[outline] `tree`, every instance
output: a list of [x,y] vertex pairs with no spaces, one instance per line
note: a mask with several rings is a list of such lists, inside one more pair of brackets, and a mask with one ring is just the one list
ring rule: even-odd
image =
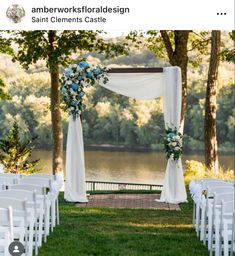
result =
[[213,170],[217,175],[218,171],[218,155],[216,129],[216,111],[217,107],[216,100],[218,90],[217,85],[218,72],[219,62],[220,47],[221,41],[221,31],[212,31],[211,44],[211,50],[209,67],[207,83],[206,97],[205,108],[204,133],[205,149],[205,164],[207,168]]
[[[148,39],[146,45],[146,46],[155,53],[158,57],[163,57],[165,54],[163,49],[165,49],[167,57],[171,65],[175,66],[179,66],[181,68],[182,76],[182,105],[181,120],[183,124],[183,122],[186,109],[187,84],[187,76],[188,54],[188,43],[189,35],[190,31],[185,30],[183,31],[177,30],[173,31],[169,31],[163,30],[161,31],[151,30],[147,32]],[[137,40],[138,34],[137,32],[131,32],[127,38],[139,44],[143,42]],[[139,34],[142,36],[144,34]]]
[[[146,32],[146,38],[144,41],[140,39],[144,36],[144,33],[139,33],[135,31],[130,33],[126,38],[129,39],[133,42],[135,42],[137,47],[144,44],[149,49],[155,53],[157,57],[160,57],[168,61],[171,65],[180,67],[182,75],[182,99],[181,120],[181,124],[183,127],[186,110],[187,87],[187,76],[188,64],[190,63],[194,66],[198,66],[199,62],[200,64],[202,54],[206,53],[206,51],[209,40],[207,37],[207,32],[202,32],[199,34],[194,33],[196,32],[185,30],[180,30],[168,31],[164,30],[158,31],[154,30],[150,30]],[[193,56],[189,54],[193,51]]]
[[[8,39],[2,38],[0,34],[0,52],[3,53],[9,54],[12,55],[13,51],[10,45],[10,40]],[[0,99],[3,100],[8,100],[10,99],[10,95],[4,91],[5,84],[4,83],[2,79],[0,77]]]
[[14,122],[13,126],[9,133],[8,137],[5,139],[1,139],[0,142],[0,160],[3,164],[7,172],[16,173],[20,173],[29,174],[41,170],[39,169],[35,169],[35,167],[39,162],[39,160],[29,161],[28,159],[31,155],[31,154],[33,147],[33,142],[36,138],[36,137],[28,139],[24,142],[21,141],[19,133],[19,128],[17,122]]
[[12,40],[18,44],[18,51],[13,60],[18,61],[22,64],[25,69],[29,68],[30,64],[35,63],[40,59],[45,60],[50,73],[51,81],[51,114],[53,137],[54,144],[53,147],[53,173],[63,172],[63,135],[61,121],[60,99],[59,86],[59,68],[68,64],[71,54],[75,52],[81,54],[87,51],[93,51],[104,52],[108,55],[113,56],[126,53],[126,49],[124,45],[116,44],[104,40],[103,38],[99,37],[100,31],[90,31],[86,30],[70,31],[58,31],[51,30],[47,31],[19,31],[11,32]]

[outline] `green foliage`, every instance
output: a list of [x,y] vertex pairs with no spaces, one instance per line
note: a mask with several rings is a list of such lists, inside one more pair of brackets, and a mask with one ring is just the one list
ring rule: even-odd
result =
[[222,60],[227,61],[233,63],[235,63],[235,30],[233,30],[233,31],[229,33],[230,39],[232,40],[233,44],[231,47],[227,48],[227,47],[221,52]]
[[17,122],[14,122],[13,126],[9,133],[8,137],[5,139],[1,139],[0,142],[0,160],[3,164],[5,168],[6,172],[28,174],[39,171],[39,169],[35,169],[35,167],[39,162],[39,160],[30,161],[29,158],[31,154],[33,148],[33,141],[37,138],[32,138],[27,140],[24,142],[21,141],[19,132],[19,128]]
[[[128,34],[127,39],[138,48],[145,47],[154,53],[158,57],[166,61],[169,61],[169,54],[167,53],[166,46],[164,43],[161,33],[161,31],[153,30],[149,30],[145,32],[137,31],[132,31]],[[189,37],[187,49],[189,59],[189,63],[194,67],[198,67],[202,60],[202,56],[208,54],[208,45],[211,39],[210,37],[210,33],[206,31],[202,31],[198,33],[192,31],[189,33]],[[171,30],[166,31],[169,38],[169,42],[171,43],[172,49],[175,49],[175,41],[174,39],[175,35],[175,31]]]
[[[10,40],[8,39],[2,38],[1,33],[0,35],[0,52],[2,53],[11,54],[9,55],[13,54],[13,50],[10,45]],[[0,77],[0,100],[8,100],[10,99],[10,95],[4,90],[5,85],[2,79]]]
[[203,163],[193,160],[187,160],[185,163],[185,174],[184,172],[185,182],[188,184],[191,180],[203,178],[219,178],[229,180],[234,180],[235,176],[234,175],[234,170],[224,170],[221,166],[218,173],[218,175],[217,175],[211,170],[207,169],[205,165]]
[[3,100],[7,100],[11,99],[11,98],[9,94],[5,92],[4,87],[5,86],[3,81],[0,77],[0,99]]
[[[28,69],[31,64],[36,62],[41,59],[45,60],[48,68],[52,71],[56,69],[59,65],[66,66],[71,60],[71,56],[75,51],[80,55],[87,51],[92,51],[103,52],[110,56],[114,57],[123,54],[127,54],[127,49],[126,45],[117,44],[107,41],[99,36],[101,33],[100,31],[84,30],[74,30],[52,31],[48,31],[39,30],[35,31],[17,31],[11,32],[11,38],[16,44],[17,42],[19,48],[17,52],[14,57],[14,61],[19,61],[24,68]],[[51,38],[53,35],[53,41]]]
[[13,54],[13,50],[11,46],[11,40],[4,37],[3,36],[1,30],[0,32],[0,51],[1,53],[5,53],[11,55]]

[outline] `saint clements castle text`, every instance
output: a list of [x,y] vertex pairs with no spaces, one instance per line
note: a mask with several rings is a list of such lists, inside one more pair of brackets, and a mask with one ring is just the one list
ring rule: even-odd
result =
[[41,17],[43,16],[37,17],[33,16],[32,19],[32,23],[83,23],[81,22],[90,23],[104,23],[106,22],[106,18],[99,16],[101,17],[88,17],[88,16],[84,18],[80,17],[68,18],[63,18],[55,16],[49,17]]

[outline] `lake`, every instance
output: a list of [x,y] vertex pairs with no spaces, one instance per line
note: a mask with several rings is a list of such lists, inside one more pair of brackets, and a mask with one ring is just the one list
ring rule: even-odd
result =
[[[153,152],[120,152],[98,151],[85,151],[86,180],[124,182],[162,184],[165,172],[166,164],[165,153]],[[52,151],[45,151],[35,150],[32,155],[32,158],[40,158],[41,160],[40,167],[42,167],[44,172],[51,173],[52,159]],[[234,155],[221,155],[219,158],[220,163],[224,168],[234,169]],[[183,155],[183,163],[187,160],[195,160],[203,162],[205,157],[201,154]]]

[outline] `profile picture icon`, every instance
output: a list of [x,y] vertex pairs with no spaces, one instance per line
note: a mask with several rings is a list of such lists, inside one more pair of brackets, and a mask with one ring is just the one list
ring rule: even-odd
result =
[[12,4],[14,5],[9,6],[6,12],[6,15],[10,21],[14,23],[18,23],[22,21],[25,16],[25,11],[23,7],[17,4]]

